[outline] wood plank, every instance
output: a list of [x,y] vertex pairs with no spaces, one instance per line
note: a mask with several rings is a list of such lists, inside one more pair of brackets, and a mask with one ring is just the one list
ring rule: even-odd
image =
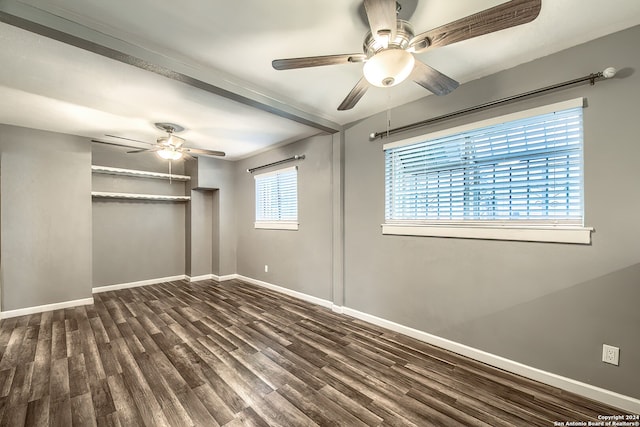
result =
[[265,349],[262,353],[282,368],[310,387],[319,390],[327,384],[318,377],[321,375],[320,369],[309,363],[307,361],[291,352],[286,347],[277,347],[276,349],[270,348]]
[[[14,378],[16,369],[15,366],[11,368],[5,369],[0,371],[0,399],[8,396],[10,392]],[[33,384],[33,379],[32,382]]]
[[195,426],[207,426],[216,427],[220,425],[203,404],[194,392],[190,388],[184,392],[178,395],[178,397],[192,420]]
[[29,426],[44,426],[49,425],[49,414],[50,410],[49,405],[49,397],[48,395],[41,398],[34,400],[30,401],[27,405],[26,415],[24,425]]
[[[38,400],[48,395],[50,375],[49,376],[51,359],[51,339],[49,338],[38,340],[34,361],[33,376],[31,384],[31,393],[28,401]],[[0,371],[0,378],[2,377],[2,373]]]
[[225,425],[225,427],[271,427],[250,407],[243,410],[236,418]]
[[67,398],[62,400],[50,401],[49,410],[49,425],[53,427],[67,427],[72,425],[72,418],[70,401],[67,395]]
[[[129,350],[123,339],[119,339],[112,342],[113,347],[117,355],[117,358],[123,370],[122,379],[141,416],[147,423],[152,422],[156,425],[168,425],[168,422],[150,387],[139,368],[133,355]],[[113,392],[111,396],[115,397]]]
[[316,427],[317,424],[280,395],[277,391],[273,391],[260,400],[256,401],[252,407],[260,417],[264,419],[270,426],[277,426]]
[[0,362],[0,370],[2,370],[15,367],[20,357],[21,351],[22,342],[24,338],[26,331],[26,327],[15,327],[12,331],[1,361]]
[[96,417],[92,400],[90,393],[86,393],[75,396],[70,399],[71,414],[72,426],[97,426]]
[[209,413],[216,421],[220,425],[224,425],[230,422],[234,419],[234,414],[231,409],[207,382],[202,385],[193,389],[194,393],[198,397]]
[[332,425],[365,426],[368,425],[331,400],[302,384],[297,385],[295,388],[288,384],[278,389],[278,393],[318,425]]
[[19,405],[10,406],[5,409],[2,419],[0,421],[0,426],[5,427],[3,426],[11,427],[20,426],[25,424],[26,417],[28,408],[28,404],[17,404]]
[[[202,367],[203,373],[206,377],[207,383],[202,386],[195,388],[197,389],[210,387],[225,405],[231,413],[238,413],[244,410],[248,405],[243,399],[233,386],[234,381],[227,382],[231,378],[231,374],[226,375],[227,369],[226,365],[213,354],[209,352],[207,348],[198,342],[194,342],[189,345],[202,361]],[[222,371],[223,378],[218,375]],[[227,380],[223,379],[225,376]]]
[[8,398],[9,396],[8,406],[27,404],[30,392],[33,370],[33,363],[26,364],[21,364],[17,365]]
[[[170,425],[193,425],[193,420],[185,408],[176,394],[158,368],[152,361],[148,354],[144,354],[136,361],[160,405]],[[187,387],[182,387],[178,393],[187,390]]]
[[139,412],[135,403],[123,381],[122,375],[115,375],[107,378],[108,386],[109,384],[110,394],[113,398],[114,406],[117,412],[118,418],[121,424],[127,426],[140,426],[145,424]]
[[[114,399],[111,394],[111,389],[108,382],[108,379],[103,379],[98,381],[92,381],[90,386],[91,396],[95,414],[97,418],[103,418],[116,412],[116,407],[114,401]],[[106,417],[104,422],[107,422]]]
[[105,343],[98,343],[97,345],[98,353],[102,366],[104,373],[106,377],[123,373],[122,372],[122,369],[116,357],[112,347],[111,342]]
[[[221,378],[221,384],[228,386],[221,389],[218,389],[216,384],[209,380],[210,385],[217,391],[222,398],[226,400],[231,408],[236,412],[251,404],[256,400],[261,399],[263,395],[273,390],[264,383],[240,363],[230,363],[229,361],[234,360],[232,356],[223,355],[227,361],[218,358],[215,354],[210,352],[212,344],[209,340],[201,338],[197,341],[203,346],[199,347],[197,346],[192,347],[203,360],[207,362],[207,366],[211,369],[211,373],[216,377]],[[235,398],[236,396],[240,398],[241,404]]]
[[62,400],[69,400],[70,394],[68,363],[68,358],[63,358],[52,361],[51,365],[50,384],[50,389],[49,393],[52,404]]
[[353,416],[367,425],[378,425],[382,423],[383,419],[369,410],[364,406],[355,401],[329,385],[326,385],[318,392],[323,396],[339,405],[342,409],[353,415]]
[[64,321],[55,320],[52,325],[52,336],[51,340],[52,344],[51,357],[52,360],[56,360],[67,357],[67,352],[66,335]]
[[84,354],[68,358],[69,392],[71,398],[89,393],[90,392],[89,383],[90,374],[88,373],[85,362]]

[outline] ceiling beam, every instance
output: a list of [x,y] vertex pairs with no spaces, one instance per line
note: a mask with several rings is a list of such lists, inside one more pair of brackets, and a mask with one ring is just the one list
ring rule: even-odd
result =
[[302,124],[330,133],[342,131],[343,126],[316,114],[311,114],[276,99],[275,95],[253,88],[226,75],[219,70],[197,67],[132,44],[112,36],[97,31],[46,11],[15,0],[0,0],[0,21],[49,38],[125,63],[208,92]]

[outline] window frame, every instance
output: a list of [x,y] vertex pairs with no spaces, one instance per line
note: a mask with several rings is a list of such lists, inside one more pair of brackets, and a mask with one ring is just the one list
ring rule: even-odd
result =
[[[388,220],[386,216],[387,188],[385,171],[385,221],[381,226],[383,235],[395,235],[502,240],[587,244],[591,244],[591,234],[593,228],[584,226],[584,136],[582,142],[582,174],[581,187],[583,208],[582,225],[568,224],[559,221],[554,224],[550,222],[535,224],[513,220],[490,220],[486,221],[470,220]],[[584,108],[584,98],[578,98],[500,116],[402,140],[388,143],[383,145],[383,151],[399,147],[422,143],[491,126],[575,108]]]
[[[282,168],[259,174],[253,175],[254,181],[254,229],[261,229],[284,230],[291,230],[295,231],[299,229],[298,215],[299,211],[298,206],[299,197],[298,192],[298,166],[292,166],[290,167]],[[275,176],[277,181],[279,175],[280,176],[295,170],[295,200],[296,220],[284,220],[275,218],[263,219],[258,219],[259,213],[258,209],[259,205],[259,179]],[[278,200],[278,211],[282,211],[282,206]]]

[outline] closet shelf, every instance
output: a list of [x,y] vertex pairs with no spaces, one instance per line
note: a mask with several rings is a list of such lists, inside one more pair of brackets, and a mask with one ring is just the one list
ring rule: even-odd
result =
[[92,197],[96,198],[119,199],[143,200],[164,201],[173,201],[177,202],[188,201],[190,200],[190,196],[180,196],[164,195],[142,194],[125,193],[103,192],[99,192],[95,191],[91,193]]
[[187,181],[191,180],[191,176],[170,174],[146,171],[119,168],[96,165],[92,165],[91,168],[93,173],[116,175],[121,175],[135,177],[172,180],[179,181]]

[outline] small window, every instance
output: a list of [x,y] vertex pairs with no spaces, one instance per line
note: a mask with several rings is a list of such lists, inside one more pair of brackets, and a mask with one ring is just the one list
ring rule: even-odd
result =
[[297,167],[292,167],[253,176],[255,180],[256,211],[255,224],[255,228],[298,230],[297,179]]
[[590,243],[590,232],[583,225],[583,153],[582,98],[509,115],[433,134],[385,145],[385,222],[382,233],[431,236]]

